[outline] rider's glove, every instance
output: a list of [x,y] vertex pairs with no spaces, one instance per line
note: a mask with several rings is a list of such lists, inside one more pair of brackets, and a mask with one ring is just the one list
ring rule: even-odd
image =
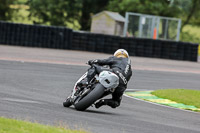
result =
[[89,60],[88,63],[90,65],[99,63],[98,62],[98,60]]

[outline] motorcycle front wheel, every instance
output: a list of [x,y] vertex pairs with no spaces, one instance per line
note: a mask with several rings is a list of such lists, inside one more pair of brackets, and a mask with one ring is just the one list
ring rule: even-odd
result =
[[63,106],[66,107],[70,107],[72,104],[70,100],[70,98],[67,98],[65,102],[63,102]]
[[76,110],[83,111],[85,110],[90,106],[97,100],[102,97],[103,93],[104,95],[105,88],[100,84],[101,83],[97,84],[95,88],[87,95],[75,104],[74,105],[76,109]]

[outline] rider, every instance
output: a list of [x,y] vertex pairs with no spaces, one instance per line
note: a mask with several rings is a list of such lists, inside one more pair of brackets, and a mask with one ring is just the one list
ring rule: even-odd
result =
[[[119,106],[121,102],[122,96],[127,87],[127,84],[132,75],[131,64],[131,60],[129,59],[129,55],[127,51],[123,49],[118,49],[114,54],[114,56],[112,56],[107,59],[99,60],[100,59],[94,60],[92,60],[88,61],[88,64],[99,64],[94,67],[89,68],[86,80],[83,80],[77,84],[80,85],[87,85],[93,77],[97,74],[98,74],[104,70],[106,70],[114,72],[119,78],[119,84],[118,86],[112,94],[112,98],[110,99],[102,99],[96,103],[95,102],[95,107],[98,108],[102,106],[103,105],[107,105],[113,108],[115,108]],[[107,65],[111,68],[110,69],[103,67],[100,66]]]

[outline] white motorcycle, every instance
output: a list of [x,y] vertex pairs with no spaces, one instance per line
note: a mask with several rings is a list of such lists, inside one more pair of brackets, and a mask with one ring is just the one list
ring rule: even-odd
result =
[[[100,99],[105,96],[114,92],[116,87],[119,85],[119,78],[115,73],[108,71],[102,71],[99,75],[95,75],[95,77],[85,86],[77,86],[77,82],[78,83],[86,78],[88,72],[87,72],[75,83],[74,87],[70,96],[66,98],[67,99],[63,102],[63,106],[65,107],[69,107],[72,105],[74,105],[75,109],[80,111],[84,111],[85,110],[93,104],[94,104]],[[94,67],[98,66],[95,64],[90,65]]]

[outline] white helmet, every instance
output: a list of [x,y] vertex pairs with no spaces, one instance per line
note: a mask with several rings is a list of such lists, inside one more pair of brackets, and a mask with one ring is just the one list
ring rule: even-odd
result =
[[114,56],[120,58],[118,57],[129,58],[129,56],[128,52],[124,49],[118,49],[114,54]]

